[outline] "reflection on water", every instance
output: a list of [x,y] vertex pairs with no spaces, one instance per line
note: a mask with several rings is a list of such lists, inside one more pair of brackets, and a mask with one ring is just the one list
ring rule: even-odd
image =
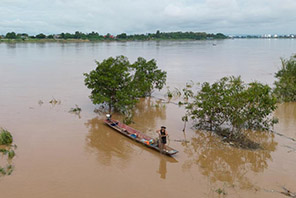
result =
[[160,159],[160,160],[158,173],[160,174],[160,178],[165,179],[166,179],[167,169],[167,161],[163,158]]
[[[99,161],[106,165],[111,165],[112,158],[116,158],[115,157],[126,160],[133,154],[134,150],[132,147],[134,145],[133,142],[128,139],[117,133],[112,129],[111,129],[103,123],[103,119],[98,119],[100,118],[96,117],[85,123],[86,127],[90,129],[86,139],[88,148],[97,149],[99,156]],[[135,123],[133,127],[147,134],[153,132],[153,135],[155,135],[153,128],[155,128],[155,123],[157,118],[165,119],[165,111],[164,107],[157,103],[160,103],[149,98],[147,99],[141,99],[134,111],[134,119]],[[114,114],[116,115],[112,116],[116,119],[121,120],[122,116]]]
[[[96,153],[98,161],[102,164],[106,166],[121,166],[125,167],[130,159],[134,156],[137,158],[144,152],[147,151],[154,156],[155,159],[150,162],[152,162],[159,159],[159,166],[156,167],[157,172],[162,179],[166,179],[167,171],[167,163],[177,163],[178,161],[174,158],[165,156],[153,150],[131,140],[123,136],[104,124],[104,119],[97,117],[88,120],[85,124],[89,131],[86,140],[87,150]],[[159,127],[157,124],[157,120],[166,120],[166,115],[165,106],[160,101],[149,98],[145,99],[141,99],[134,111],[134,121],[135,123],[131,126],[152,137],[156,136],[155,129]],[[119,120],[123,118],[121,115],[114,114],[112,118]]]
[[[156,171],[160,176],[161,179],[166,179],[167,177],[168,170],[167,167],[170,163],[178,163],[178,161],[173,157],[169,157],[156,152],[154,153],[158,155],[154,155],[157,156],[159,159],[159,163],[158,170]],[[171,174],[174,174],[174,172],[171,172]]]
[[[127,138],[123,138],[123,136],[117,133],[104,124],[103,119],[98,119],[100,118],[96,117],[86,122],[85,124],[88,129],[89,127],[89,133],[87,136],[86,141],[89,148],[99,150],[99,161],[106,165],[111,165],[112,158],[116,157],[127,160],[134,151],[132,147],[133,143]],[[152,128],[155,128],[155,123],[157,118],[165,119],[165,110],[162,106],[156,107],[153,106],[158,103],[149,98],[147,99],[141,99],[134,111],[134,116],[135,124],[134,128],[138,129],[144,133],[149,134],[149,132],[153,131]],[[122,116],[114,114],[114,118],[120,120],[122,119]]]
[[131,146],[130,142],[126,139],[122,138],[122,136],[103,124],[103,120],[97,117],[94,118],[85,123],[86,127],[89,128],[89,133],[86,138],[87,145],[91,150],[96,152],[98,155],[98,161],[103,164],[107,166],[113,165],[112,164],[112,160],[115,158],[119,158],[125,161],[128,159],[133,152],[134,151],[131,147]]
[[275,130],[278,131],[282,131],[283,135],[284,133],[285,135],[295,139],[296,137],[296,132],[295,128],[296,124],[296,102],[289,102],[291,103],[287,103],[279,104],[277,109],[275,112],[275,118],[276,116],[279,120],[279,123],[276,125]]
[[227,144],[223,144],[217,136],[212,133],[197,131],[195,137],[191,138],[191,143],[188,145],[184,145],[184,151],[188,156],[189,160],[187,160],[183,166],[184,169],[189,169],[194,165],[198,165],[201,169],[202,174],[208,177],[211,183],[214,183],[218,181],[226,183],[230,185],[238,185],[242,189],[248,189],[254,187],[254,185],[248,178],[248,174],[253,173],[263,172],[268,166],[268,161],[272,161],[271,152],[275,151],[277,144],[274,140],[274,134],[270,133],[263,133],[257,132],[253,134],[251,133],[248,134],[251,139],[256,142],[261,143],[263,149],[259,150],[247,150],[235,148]]
[[156,100],[151,98],[145,98],[147,99],[142,98],[137,105],[133,113],[133,120],[135,123],[135,128],[139,129],[139,130],[149,134],[150,132],[150,135],[155,135],[155,133],[154,129],[158,128],[161,126],[156,126],[156,121],[160,119],[161,120],[166,120],[166,112],[165,110],[166,106],[160,100]]
[[12,49],[10,48],[15,49],[17,45],[16,43],[6,43],[6,47],[7,45],[8,49]]

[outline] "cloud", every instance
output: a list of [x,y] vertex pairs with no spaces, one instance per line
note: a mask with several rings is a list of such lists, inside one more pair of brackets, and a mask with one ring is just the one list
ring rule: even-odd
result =
[[0,15],[0,33],[4,34],[9,31],[26,32],[31,34],[46,33],[55,33],[80,31],[85,32],[96,31],[102,34],[110,33],[117,34],[122,32],[133,33],[139,33],[154,32],[158,29],[162,31],[197,31],[235,33],[253,33],[257,34],[272,33],[288,34],[289,33],[296,33],[296,16],[294,13],[296,9],[296,0],[136,0],[111,0],[107,1],[99,0],[14,0],[1,0]]

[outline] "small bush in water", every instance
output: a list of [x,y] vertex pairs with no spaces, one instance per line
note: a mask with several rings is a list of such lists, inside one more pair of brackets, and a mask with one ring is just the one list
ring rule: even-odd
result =
[[14,166],[9,164],[10,165],[8,165],[5,167],[0,167],[0,176],[11,175],[14,169]]
[[190,95],[191,101],[186,104],[187,113],[184,119],[190,118],[196,122],[195,126],[200,129],[216,131],[222,128],[226,128],[230,130],[230,135],[234,135],[245,129],[254,130],[269,131],[277,121],[277,119],[273,118],[272,114],[276,107],[277,100],[273,94],[271,88],[267,85],[262,84],[258,82],[246,83],[243,82],[240,77],[231,76],[222,78],[218,81],[212,84],[206,82],[201,85],[201,89],[195,94]]
[[75,113],[80,113],[81,112],[81,108],[77,105],[75,105],[76,107],[75,108],[71,108],[70,111],[70,112]]
[[15,156],[15,151],[13,150],[9,150],[8,153],[8,158],[11,159]]
[[13,140],[12,136],[10,132],[4,129],[0,129],[0,145],[8,145],[12,143],[13,141]]
[[275,74],[275,76],[278,80],[274,82],[275,86],[274,93],[280,101],[287,102],[295,102],[296,100],[296,54],[289,59],[281,59],[282,64],[282,68]]

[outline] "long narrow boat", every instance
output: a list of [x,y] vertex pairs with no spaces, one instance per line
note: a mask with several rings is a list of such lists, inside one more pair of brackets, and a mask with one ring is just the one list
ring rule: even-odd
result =
[[162,153],[163,154],[170,156],[174,155],[174,154],[178,153],[178,151],[168,146],[165,146],[165,149],[161,149],[159,146],[159,143],[152,138],[137,130],[116,120],[110,119],[112,118],[108,118],[103,122],[107,125],[115,130],[121,134],[146,146]]

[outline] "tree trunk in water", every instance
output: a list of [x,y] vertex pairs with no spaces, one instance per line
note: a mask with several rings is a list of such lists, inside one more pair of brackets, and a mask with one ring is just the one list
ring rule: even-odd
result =
[[184,132],[185,132],[186,125],[186,121],[184,121],[183,133]]
[[109,114],[111,114],[112,106],[111,101],[109,104]]

